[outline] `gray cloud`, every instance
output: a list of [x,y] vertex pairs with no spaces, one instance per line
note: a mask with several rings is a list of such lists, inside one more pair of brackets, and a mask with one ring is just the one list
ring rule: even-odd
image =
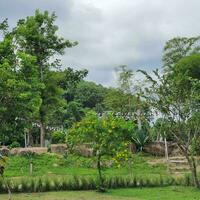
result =
[[79,41],[79,45],[71,49],[66,49],[66,54],[63,58],[63,65],[73,67],[78,69],[83,68],[88,68],[90,72],[88,79],[110,86],[115,84],[115,78],[113,70],[117,65],[125,64],[134,69],[140,68],[148,70],[161,66],[162,49],[166,41],[175,36],[193,36],[199,34],[200,27],[199,23],[200,19],[199,9],[200,5],[200,0],[192,0],[188,1],[180,0],[170,0],[166,1],[160,0],[151,0],[147,1],[143,0],[91,0],[6,0],[0,0],[0,19],[7,17],[12,25],[16,24],[17,19],[33,14],[35,9],[55,11],[58,17],[57,23],[60,28],[59,33],[66,38],[75,41]]

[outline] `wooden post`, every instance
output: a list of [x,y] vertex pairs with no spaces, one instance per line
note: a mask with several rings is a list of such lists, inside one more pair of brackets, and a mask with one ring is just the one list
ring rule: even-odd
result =
[[33,169],[32,159],[30,162],[30,175],[32,175]]

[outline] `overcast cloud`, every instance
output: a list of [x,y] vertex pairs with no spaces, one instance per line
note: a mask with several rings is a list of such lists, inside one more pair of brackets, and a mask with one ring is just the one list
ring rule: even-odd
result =
[[184,0],[93,0],[0,0],[0,20],[8,18],[11,26],[15,25],[18,19],[29,15],[33,15],[35,9],[55,11],[58,18],[56,23],[60,26],[59,34],[64,37],[73,41],[78,41],[79,45],[71,49],[67,49],[65,56],[63,58],[63,66],[69,66],[78,69],[86,68],[89,69],[89,74],[88,79],[108,86],[115,86],[115,81],[114,67],[124,64],[135,70],[141,68],[149,71],[162,65],[161,60],[162,50],[165,42],[171,38],[178,36],[194,36],[199,35],[200,29],[200,0],[192,0],[188,1]]

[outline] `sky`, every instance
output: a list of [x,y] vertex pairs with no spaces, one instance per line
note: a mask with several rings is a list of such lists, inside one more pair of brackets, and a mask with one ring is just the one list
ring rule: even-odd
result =
[[[8,18],[10,26],[14,27],[19,19],[32,15],[36,9],[45,10],[56,13],[57,17],[56,23],[59,27],[59,35],[72,41],[78,41],[79,45],[73,48],[67,49],[65,54],[62,58],[63,68],[67,67],[71,67],[75,69],[88,69],[89,73],[87,80],[93,81],[108,86],[116,86],[116,80],[115,67],[122,65],[126,65],[133,70],[142,69],[149,72],[162,66],[162,51],[166,41],[178,36],[183,37],[190,37],[199,35],[200,29],[200,0],[0,0],[0,20]],[[136,78],[140,79],[140,75],[136,74]]]

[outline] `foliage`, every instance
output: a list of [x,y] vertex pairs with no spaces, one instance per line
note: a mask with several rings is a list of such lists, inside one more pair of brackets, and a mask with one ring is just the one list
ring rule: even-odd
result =
[[74,125],[69,131],[67,137],[67,142],[71,143],[72,145],[76,144],[91,143],[92,146],[95,153],[99,150],[100,155],[115,155],[116,151],[122,147],[123,149],[125,144],[122,143],[130,142],[131,135],[134,127],[133,123],[124,120],[124,119],[120,118],[116,118],[111,115],[107,115],[103,117],[100,118],[96,113],[92,112],[88,112],[84,118],[79,122]]
[[[190,76],[187,71],[183,74],[182,71],[175,70],[173,75],[169,74],[159,75],[158,71],[153,72],[157,78],[157,81],[147,74],[148,73],[143,72],[151,83],[150,89],[146,87],[146,97],[149,102],[155,110],[156,110],[161,114],[163,118],[170,122],[170,131],[179,147],[189,163],[190,167],[196,187],[199,187],[199,183],[196,170],[196,162],[190,147],[191,143],[194,139],[198,139],[200,136],[199,121],[200,95],[199,91],[200,83],[199,79],[195,79]],[[180,60],[174,68],[184,69],[185,65],[185,57],[184,60]],[[196,62],[193,62],[193,59],[189,59],[191,65],[196,65]]]
[[65,128],[71,128],[73,124],[81,120],[82,118],[85,114],[85,110],[80,103],[79,103],[75,101],[71,101],[67,104],[64,114],[64,123],[63,123]]
[[9,145],[9,147],[10,149],[15,148],[16,148],[20,147],[20,143],[16,141],[15,141],[13,142]]
[[109,88],[107,94],[105,95],[104,102],[105,109],[108,111],[111,111],[115,113],[118,113],[125,118],[132,117],[128,115],[131,113],[129,112],[135,112],[136,108],[135,104],[136,100],[136,99],[134,96],[126,94],[121,90],[112,88]]
[[[7,162],[7,157],[3,156],[0,154],[0,184],[3,185],[4,185],[4,191],[7,192],[8,192],[9,198],[7,199],[11,200],[11,192],[10,187],[8,183],[5,179],[4,177],[4,173]],[[1,182],[2,179],[2,184]]]
[[130,142],[131,135],[134,127],[132,122],[127,122],[121,118],[115,118],[111,115],[109,115],[99,118],[98,115],[92,112],[86,113],[86,117],[72,127],[69,131],[67,137],[67,143],[72,146],[86,143],[90,143],[97,158],[97,167],[99,174],[99,178],[100,182],[99,189],[101,190],[103,186],[103,179],[101,169],[101,160],[103,155],[108,155],[112,156],[119,155],[118,153],[123,151],[123,153],[119,154],[128,160],[127,156],[128,150],[128,142]]
[[142,151],[143,149],[143,148],[148,141],[149,139],[149,134],[147,130],[143,129],[139,130],[135,130],[134,135],[133,133],[132,139],[134,143],[135,144],[138,151]]
[[129,94],[131,93],[132,82],[133,76],[134,75],[132,70],[128,69],[129,68],[125,65],[120,65],[122,66],[119,66],[116,70],[118,77],[118,83],[119,87],[124,93]]
[[[199,79],[200,81],[200,54],[192,54],[194,55],[187,56],[180,60],[174,67],[174,69],[172,75],[175,76],[178,74],[182,74],[192,78],[195,79]],[[190,81],[191,80],[188,80],[188,84]],[[190,87],[190,84],[189,85]]]
[[197,37],[193,37],[189,38],[185,37],[176,37],[167,41],[164,48],[163,59],[164,66],[167,71],[169,71],[173,70],[174,65],[183,58],[189,55],[195,54],[200,52],[200,48],[199,41],[200,43],[200,38],[198,35]]
[[4,174],[6,163],[6,157],[5,157],[0,154],[0,176],[3,176]]
[[78,102],[82,104],[84,108],[90,108],[97,109],[97,106],[101,104],[102,104],[106,91],[106,90],[102,85],[98,85],[92,82],[81,81],[77,86],[77,90],[76,88],[74,97],[76,100]]
[[51,136],[52,144],[65,143],[65,141],[66,133],[62,131],[55,131],[51,133]]
[[[35,58],[35,66],[34,70],[39,74],[36,75],[37,79],[37,82],[42,84],[44,86],[36,91],[40,93],[41,103],[38,108],[38,115],[35,121],[40,125],[41,135],[41,146],[43,146],[47,127],[53,122],[52,117],[54,117],[57,113],[62,111],[66,103],[63,98],[64,92],[63,85],[60,85],[66,82],[63,78],[66,78],[69,73],[67,71],[59,72],[60,64],[60,60],[55,58],[55,55],[63,55],[65,48],[70,48],[78,44],[75,42],[71,42],[57,35],[58,28],[55,24],[56,17],[55,13],[49,14],[48,11],[43,12],[43,13],[38,10],[36,10],[34,15],[18,21],[17,26],[13,29],[12,34],[13,34],[17,50],[25,53]],[[75,83],[78,80],[74,80]],[[67,74],[63,76],[66,72]]]
[[169,130],[170,130],[171,125],[170,121],[164,118],[158,118],[153,125],[150,130],[150,137],[151,137],[150,139],[154,141],[159,141],[161,139],[166,138],[167,141],[173,141],[173,139],[174,139]]
[[49,14],[48,11],[42,12],[36,9],[34,16],[30,16],[23,19],[19,20],[16,26],[12,31],[8,31],[9,29],[7,20],[4,20],[0,25],[0,30],[3,32],[2,37],[2,41],[0,41],[0,87],[2,88],[0,92],[0,118],[1,126],[0,131],[1,133],[0,138],[4,144],[8,145],[15,141],[19,142],[22,146],[25,132],[31,138],[35,127],[40,127],[41,145],[44,145],[44,140],[46,136],[46,131],[48,131],[54,127],[59,127],[63,125],[66,105],[65,95],[69,87],[75,88],[77,83],[87,75],[87,70],[74,70],[70,68],[63,70],[60,69],[60,60],[56,59],[57,55],[63,55],[65,48],[70,48],[77,44],[77,42],[71,42],[57,35],[58,28],[55,24],[56,17],[55,13]]

